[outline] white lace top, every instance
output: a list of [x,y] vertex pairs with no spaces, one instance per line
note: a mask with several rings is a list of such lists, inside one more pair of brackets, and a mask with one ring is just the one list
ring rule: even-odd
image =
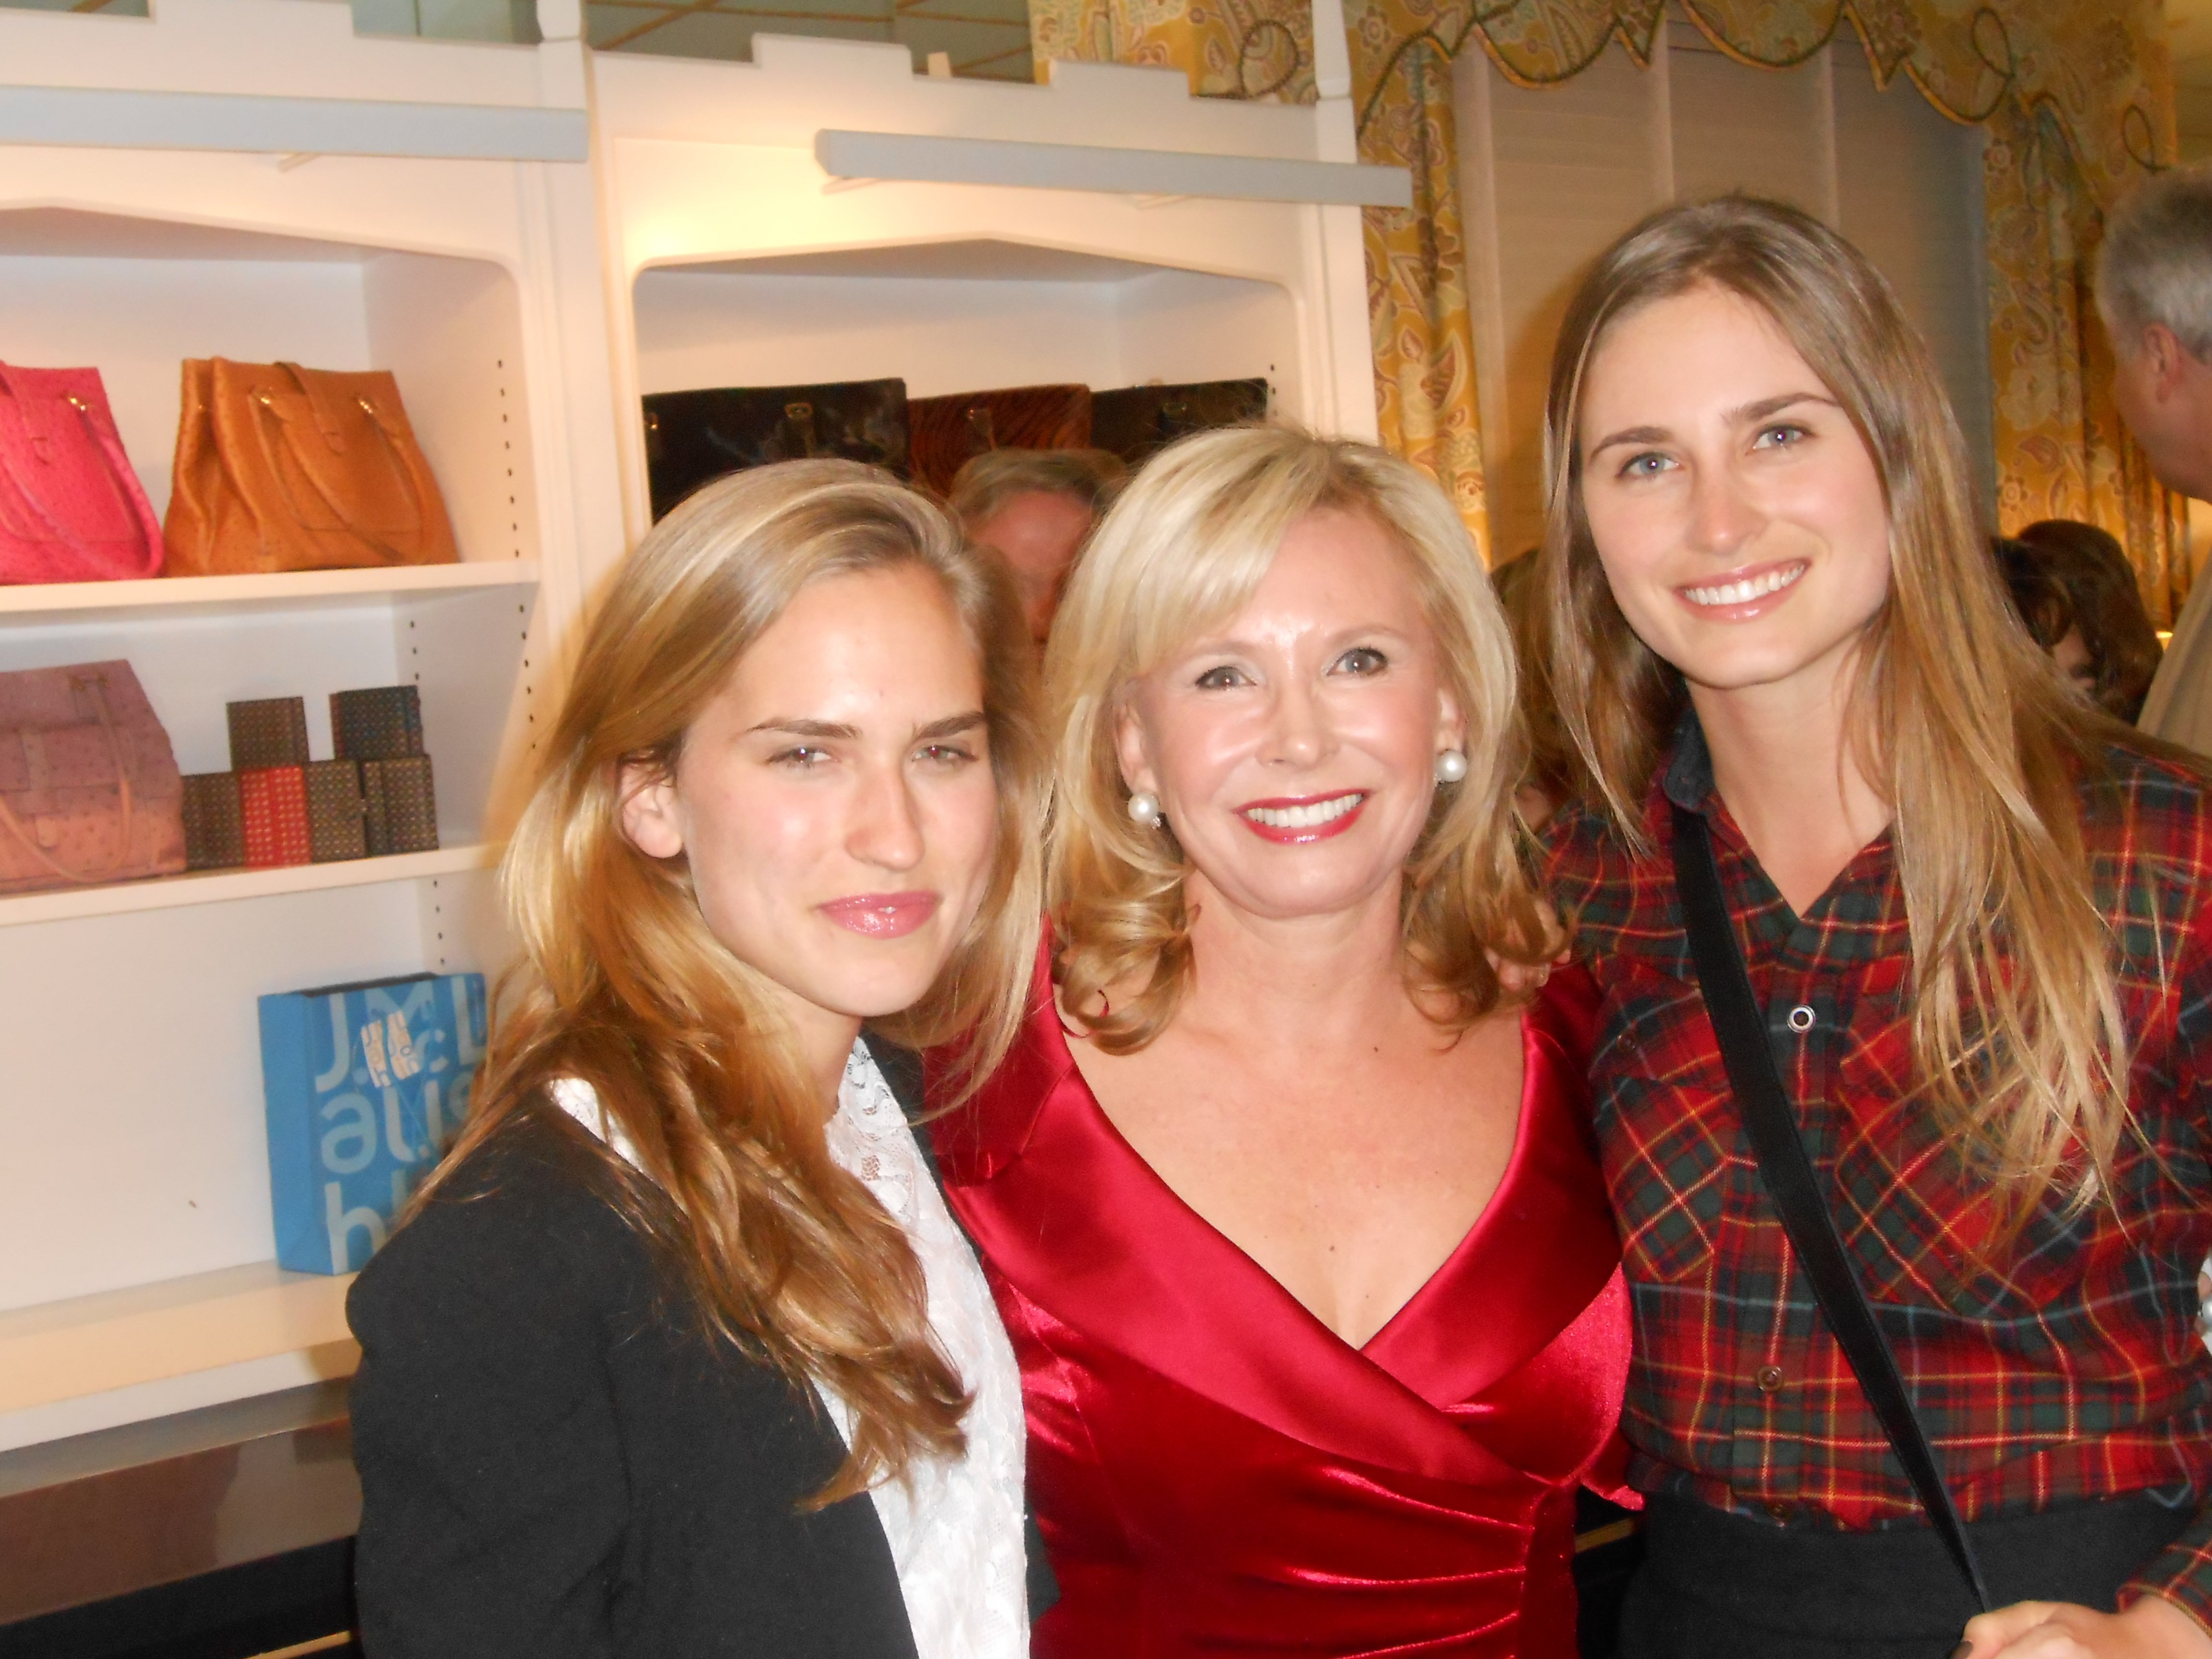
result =
[[[975,1399],[964,1421],[969,1450],[961,1460],[917,1459],[905,1481],[881,1483],[870,1494],[891,1551],[920,1659],[1024,1659],[1028,1650],[1024,1507],[1025,1432],[1018,1367],[978,1263],[924,1163],[912,1129],[864,1044],[855,1042],[839,1091],[837,1110],[827,1127],[828,1150],[837,1163],[862,1182],[904,1230],[924,1269],[933,1334]],[[635,1152],[617,1127],[606,1121],[593,1090],[580,1079],[567,1079],[551,1085],[556,1103],[634,1164]],[[843,1401],[817,1383],[817,1396],[848,1443],[853,1414]]]

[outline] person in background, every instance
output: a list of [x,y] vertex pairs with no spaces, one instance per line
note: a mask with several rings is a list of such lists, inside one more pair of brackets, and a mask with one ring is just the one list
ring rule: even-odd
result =
[[501,890],[522,952],[465,1129],[404,1224],[354,1284],[347,1312],[363,1352],[350,1403],[363,1500],[356,1577],[365,1652],[386,1659],[1025,1659],[1030,1613],[1049,1598],[1025,1545],[1020,1376],[973,1253],[952,1222],[908,1123],[919,1066],[885,1038],[956,1045],[986,1070],[1018,1030],[1035,953],[1044,753],[1030,714],[1031,663],[1011,584],[934,504],[882,473],[848,461],[772,465],[709,484],[660,521],[622,567],[589,624],[537,788],[508,846]]
[[[2197,501],[2212,501],[2212,167],[2177,167],[2152,178],[2122,203],[2109,220],[2095,261],[2094,295],[2116,359],[2112,388],[2118,409],[2160,484]],[[2139,716],[2142,729],[2201,753],[2212,754],[2212,597],[2201,582],[2185,605]]]
[[1592,986],[1577,968],[1545,975],[1560,937],[1533,888],[1511,794],[1522,773],[1508,633],[1463,521],[1432,479],[1374,447],[1257,426],[1188,436],[1146,464],[1079,565],[1047,661],[1060,756],[1048,861],[1053,949],[1040,963],[1030,1024],[999,1074],[932,1125],[950,1200],[977,1242],[1024,1370],[1036,1510],[1064,1595],[1036,1631],[1040,1659],[1447,1654],[1463,1659],[1574,1659],[1577,1486],[1610,1462],[1627,1339],[1615,1238],[1589,1141],[1583,1092]]
[[1007,448],[988,451],[965,462],[953,480],[950,504],[970,539],[999,553],[1013,570],[1030,636],[1042,655],[1064,588],[1078,556],[1127,477],[1127,468],[1118,456],[1097,449],[1035,450]]
[[[1593,787],[1553,818],[1547,873],[1604,996],[1593,1075],[1595,1117],[1636,1312],[1624,1426],[1647,1508],[1647,1555],[1623,1616],[1624,1659],[2205,1659],[2212,1638],[2212,1358],[2196,1338],[2196,1267],[2212,1240],[2205,1128],[2212,1102],[2212,803],[2203,769],[2073,695],[2013,618],[1986,542],[1964,444],[1926,348],[1865,255],[1796,209],[1735,197],[1663,210],[1601,254],[1565,312],[1547,404],[1551,522],[1541,568],[1553,691]],[[1859,1371],[1838,1339],[1862,1297],[1985,1576],[1984,1614],[1876,1413],[1884,1370]],[[1831,1278],[1784,1233],[1783,1203],[1818,1237],[1824,1213],[1841,1247]],[[1778,1137],[1755,1153],[1754,1121],[1801,1143],[1802,1187]]]
[[2071,597],[2036,549],[2014,538],[1993,537],[1990,547],[2017,617],[2033,641],[2052,657],[2054,664],[2085,697],[2092,692],[2087,652],[2081,646]]
[[2117,720],[2135,723],[2160,664],[2161,649],[2132,570],[2118,540],[2097,526],[2071,520],[2039,520],[1996,544],[2000,562],[2018,610],[2031,634],[2088,699]]

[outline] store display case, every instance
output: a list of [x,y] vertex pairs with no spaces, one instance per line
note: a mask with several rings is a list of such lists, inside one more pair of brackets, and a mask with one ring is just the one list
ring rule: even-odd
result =
[[607,56],[593,64],[608,287],[619,296],[614,327],[626,516],[633,536],[647,522],[640,398],[653,392],[901,377],[915,398],[1025,384],[1079,382],[1100,390],[1135,384],[1266,377],[1277,415],[1325,429],[1372,435],[1375,418],[1358,204],[1403,187],[1403,173],[1353,165],[1350,116],[1339,100],[1306,107],[1194,99],[1179,71],[1054,63],[1046,86],[917,77],[901,46],[763,36],[750,65]]
[[540,0],[540,46],[356,38],[337,0],[157,0],[148,19],[0,10],[0,362],[101,369],[130,457],[157,511],[167,502],[182,359],[210,356],[392,372],[453,518],[456,564],[0,588],[0,672],[120,657],[133,664],[188,773],[222,769],[227,702],[303,696],[315,759],[330,754],[326,695],[357,686],[415,685],[436,780],[439,851],[0,896],[0,1452],[344,1375],[356,1361],[342,1315],[347,1279],[281,1273],[273,1256],[254,1000],[262,994],[421,970],[498,972],[506,957],[489,876],[558,690],[565,635],[586,595],[647,526],[641,398],[658,391],[900,376],[914,397],[1062,380],[1098,387],[1264,376],[1277,415],[1355,436],[1375,430],[1359,204],[1405,198],[1404,173],[1357,166],[1341,50],[1322,67],[1322,102],[1303,107],[1194,99],[1179,72],[1060,64],[1041,87],[918,76],[902,47],[759,37],[750,64],[590,54],[574,0]]
[[584,147],[580,73],[554,74],[539,49],[356,39],[345,7],[290,0],[165,0],[150,20],[0,12],[0,362],[100,369],[129,456],[157,513],[168,504],[184,359],[210,357],[392,372],[453,525],[458,563],[0,588],[0,672],[123,658],[131,663],[188,774],[227,768],[226,702],[303,696],[315,757],[329,756],[328,693],[400,683],[418,688],[443,833],[439,851],[0,896],[0,1449],[345,1373],[353,1361],[342,1314],[346,1280],[281,1274],[273,1265],[255,1000],[264,993],[417,969],[497,967],[504,955],[488,890],[562,618],[574,611],[580,540],[619,541],[618,520],[590,512],[592,466],[607,475],[604,339],[591,261],[548,258],[564,235],[589,246],[591,195],[584,166],[541,157]]

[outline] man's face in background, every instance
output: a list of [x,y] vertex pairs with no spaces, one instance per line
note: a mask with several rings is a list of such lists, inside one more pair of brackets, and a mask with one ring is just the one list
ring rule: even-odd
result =
[[1017,495],[985,519],[968,526],[972,540],[997,550],[1008,562],[1018,581],[1030,634],[1040,653],[1043,648],[1066,578],[1095,522],[1089,508],[1076,497],[1054,491],[1033,490]]

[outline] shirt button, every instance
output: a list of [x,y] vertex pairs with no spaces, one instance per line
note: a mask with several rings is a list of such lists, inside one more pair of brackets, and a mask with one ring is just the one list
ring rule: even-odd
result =
[[1773,1519],[1778,1522],[1786,1522],[1791,1513],[1790,1507],[1788,1504],[1775,1500],[1764,1505],[1766,1513]]
[[1816,1020],[1815,1011],[1809,1006],[1801,1005],[1791,1009],[1787,1017],[1787,1024],[1793,1032],[1802,1034],[1812,1029]]
[[1783,1386],[1785,1380],[1783,1370],[1772,1364],[1759,1368],[1755,1376],[1756,1385],[1760,1391],[1770,1394],[1777,1393]]

